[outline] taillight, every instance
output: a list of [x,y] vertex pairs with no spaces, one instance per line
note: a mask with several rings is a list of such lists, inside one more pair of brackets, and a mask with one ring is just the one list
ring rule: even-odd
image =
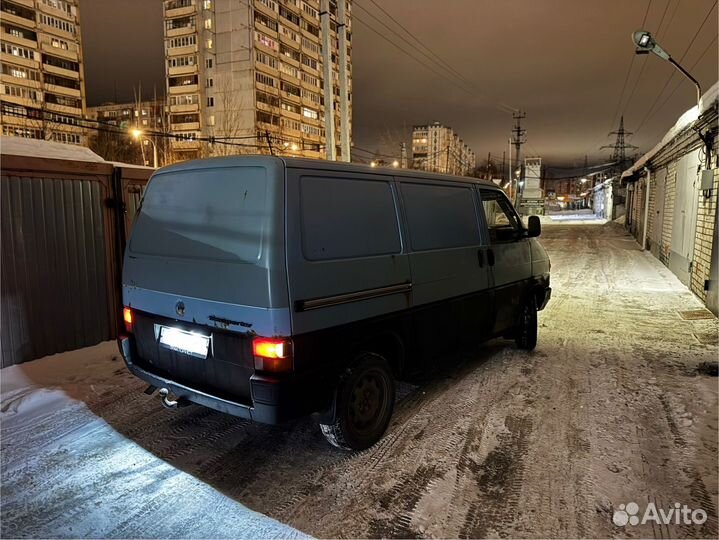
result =
[[272,371],[277,372],[284,371],[288,371],[292,369],[292,346],[290,340],[269,338],[255,337],[252,344],[253,348],[253,354],[255,358],[255,369],[265,371]]
[[125,329],[128,333],[132,333],[133,329],[133,315],[131,309],[127,307],[123,307],[123,317]]

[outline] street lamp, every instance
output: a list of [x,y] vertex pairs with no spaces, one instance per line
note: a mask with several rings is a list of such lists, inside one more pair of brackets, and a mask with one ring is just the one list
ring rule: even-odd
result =
[[700,83],[687,71],[679,64],[655,41],[650,32],[642,30],[633,33],[633,41],[637,47],[635,51],[636,54],[646,54],[653,53],[664,60],[669,62],[676,68],[695,85],[697,93],[697,104],[698,106],[702,95]]
[[134,139],[141,143],[143,139],[148,141],[152,144],[153,148],[153,160],[154,168],[157,169],[158,167],[158,156],[156,143],[151,138],[145,137],[143,131],[137,128],[133,128],[130,132]]

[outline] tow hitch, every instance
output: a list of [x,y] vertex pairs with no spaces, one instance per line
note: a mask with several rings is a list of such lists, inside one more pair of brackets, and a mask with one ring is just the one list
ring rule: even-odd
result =
[[[162,405],[166,408],[170,409],[174,409],[191,405],[190,401],[184,398],[180,397],[174,400],[169,398],[170,392],[168,388],[159,388],[159,395],[162,401]],[[150,385],[143,391],[147,395],[152,395],[158,389],[155,385]]]

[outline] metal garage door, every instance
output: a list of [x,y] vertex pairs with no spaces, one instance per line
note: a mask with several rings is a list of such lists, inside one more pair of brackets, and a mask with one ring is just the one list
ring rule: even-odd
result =
[[690,266],[693,255],[693,250],[697,219],[699,190],[697,184],[698,179],[699,153],[698,149],[683,156],[677,165],[676,193],[672,229],[671,252],[669,260],[669,267],[685,285],[689,286],[690,278]]
[[665,192],[665,188],[667,173],[667,168],[663,168],[656,172],[654,181],[655,183],[655,213],[651,218],[653,220],[650,250],[654,256],[659,257],[659,253],[661,244],[664,214]]
[[1,362],[3,367],[51,354],[90,345],[108,339],[114,334],[109,312],[110,293],[108,286],[104,213],[104,200],[109,195],[100,178],[56,178],[4,175],[0,178],[2,206],[0,210],[2,315]]

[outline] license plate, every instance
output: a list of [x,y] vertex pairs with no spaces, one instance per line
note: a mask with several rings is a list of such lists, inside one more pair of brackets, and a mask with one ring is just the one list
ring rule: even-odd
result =
[[160,345],[175,351],[204,359],[207,358],[209,346],[209,336],[188,332],[174,328],[162,326],[160,330]]

